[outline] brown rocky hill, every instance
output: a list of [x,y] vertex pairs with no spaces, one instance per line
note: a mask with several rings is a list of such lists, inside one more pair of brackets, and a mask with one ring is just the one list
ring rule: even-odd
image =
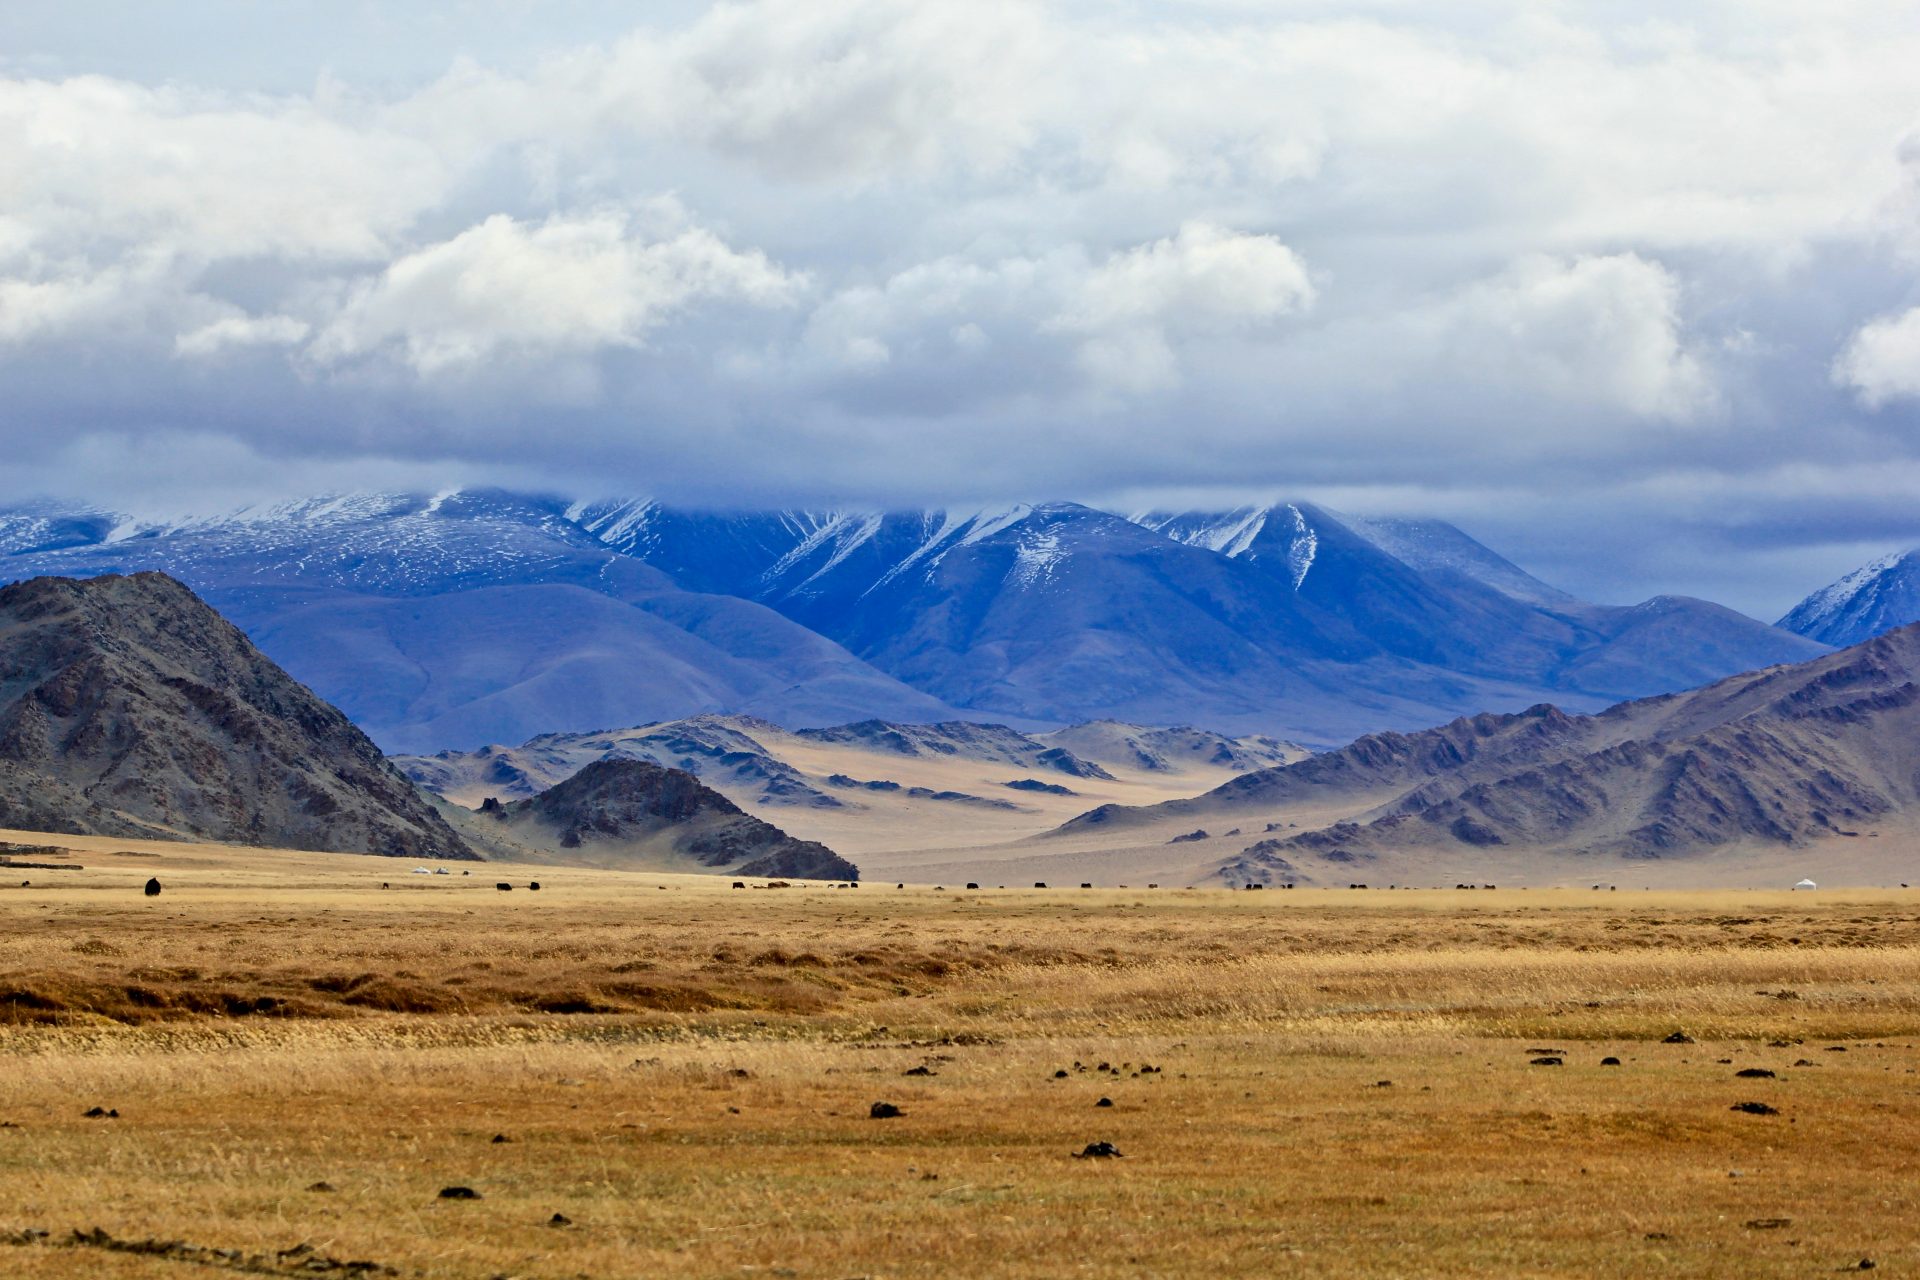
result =
[[470,860],[478,856],[345,716],[294,680],[181,583],[161,573],[87,579],[37,578],[0,589],[0,827],[128,837],[195,838],[314,850]]
[[820,843],[800,840],[749,814],[688,772],[632,759],[599,760],[536,796],[505,804],[490,800],[478,811],[444,808],[475,844],[498,857],[543,862],[565,862],[617,869],[712,872],[850,881],[858,878],[858,868]]
[[1732,846],[1798,847],[1816,842],[1873,838],[1876,825],[1905,826],[1920,815],[1920,628],[1914,625],[1806,663],[1765,668],[1684,693],[1623,703],[1595,716],[1570,716],[1545,705],[1517,715],[1482,715],[1416,734],[1377,734],[1300,763],[1249,774],[1194,799],[1137,809],[1106,807],[1076,818],[1060,834],[1238,826],[1249,838],[1220,864],[1219,873],[1233,883],[1323,878],[1324,863],[1353,867],[1390,855],[1418,855],[1420,861],[1444,867],[1453,855],[1498,849],[1642,859],[1678,858]]

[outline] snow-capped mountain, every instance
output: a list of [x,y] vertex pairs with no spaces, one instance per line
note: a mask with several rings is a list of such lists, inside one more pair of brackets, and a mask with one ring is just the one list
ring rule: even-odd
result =
[[[564,502],[493,492],[428,495],[363,494],[243,510],[222,517],[166,522],[95,521],[93,539],[0,556],[0,580],[158,569],[180,578],[241,627],[284,668],[340,707],[390,752],[520,741],[540,732],[602,728],[725,710],[805,723],[837,722],[882,713],[898,719],[949,718],[954,710],[887,677],[834,643],[749,600],[685,591],[659,570],[600,542],[568,517]],[[22,540],[49,517],[39,512],[0,515],[0,547]]]
[[425,751],[727,711],[800,726],[868,718],[920,721],[968,715],[1042,725],[1113,717],[1144,724],[1188,723],[1335,745],[1369,729],[1421,727],[1459,714],[1552,700],[1580,710],[1822,652],[1824,646],[1697,600],[1662,599],[1628,609],[1588,605],[1556,591],[1443,522],[1357,519],[1302,502],[1222,513],[1146,513],[1129,518],[1071,503],[933,512],[690,511],[639,499],[580,503],[493,490],[434,494],[357,494],[250,509],[215,518],[140,523],[103,511],[42,505],[0,513],[0,579],[158,567],[181,578],[232,617],[289,670],[348,711],[389,749]]
[[1920,620],[1920,549],[1884,555],[1806,597],[1776,624],[1784,629],[1836,646],[1850,646],[1896,627]]

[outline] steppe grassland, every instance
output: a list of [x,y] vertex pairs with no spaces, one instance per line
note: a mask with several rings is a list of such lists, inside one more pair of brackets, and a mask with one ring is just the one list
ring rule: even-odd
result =
[[[1920,1262],[1913,1189],[1920,1147],[1920,920],[1901,891],[1789,893],[992,891],[727,887],[731,882],[524,869],[427,878],[386,860],[69,840],[85,870],[0,875],[0,1134],[0,1239],[0,1272],[37,1277],[191,1274],[207,1261],[62,1243],[76,1229],[239,1251],[292,1274],[315,1258],[364,1259],[421,1276],[1275,1274],[1783,1275]],[[1123,1159],[1074,1160],[1094,1141],[1113,1141]],[[472,1186],[480,1201],[438,1200],[447,1185]],[[1747,1100],[1777,1107],[1772,1117],[1730,1111]],[[138,894],[150,873],[168,886],[158,900]],[[882,1099],[906,1114],[868,1119]]]

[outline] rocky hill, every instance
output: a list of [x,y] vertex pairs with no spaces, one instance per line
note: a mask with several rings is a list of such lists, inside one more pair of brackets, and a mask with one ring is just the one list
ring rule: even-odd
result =
[[314,850],[360,852],[412,858],[470,859],[477,856],[348,718],[294,680],[182,584],[160,573],[78,579],[39,578],[0,589],[0,826],[111,836],[195,838]]
[[475,844],[500,857],[625,869],[698,871],[850,881],[858,878],[858,868],[820,843],[797,839],[749,814],[687,772],[635,759],[597,761],[534,797],[509,803],[490,802],[478,812],[459,810],[455,816]]

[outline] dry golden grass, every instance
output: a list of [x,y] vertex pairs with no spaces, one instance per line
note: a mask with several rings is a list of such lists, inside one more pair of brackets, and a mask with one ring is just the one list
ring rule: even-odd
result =
[[[1920,1262],[1914,1175],[1920,1151],[1920,917],[1899,891],[1816,895],[1546,892],[1323,892],[732,890],[723,882],[542,869],[540,893],[495,891],[496,868],[434,878],[379,860],[73,841],[86,871],[8,873],[0,894],[0,1125],[0,1275],[308,1274],[362,1259],[411,1277],[632,1276],[1793,1275]],[[1122,1160],[1072,1159],[1093,1141],[1115,1142]],[[146,1240],[185,1242],[170,1253],[123,1252]],[[474,1187],[480,1201],[438,1200],[447,1185]],[[1730,1111],[1744,1100],[1777,1106],[1771,1117]],[[137,892],[149,873],[169,886],[155,901]],[[870,1120],[879,1099],[906,1114]]]

